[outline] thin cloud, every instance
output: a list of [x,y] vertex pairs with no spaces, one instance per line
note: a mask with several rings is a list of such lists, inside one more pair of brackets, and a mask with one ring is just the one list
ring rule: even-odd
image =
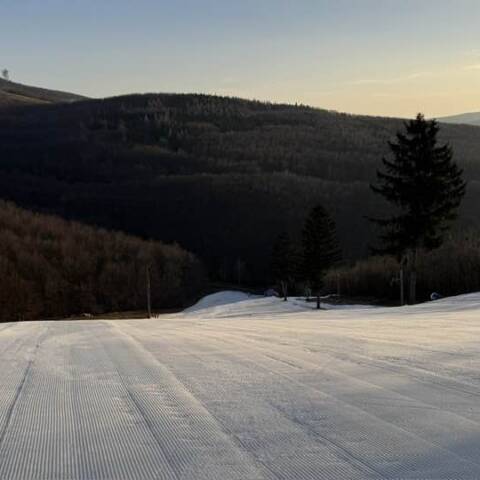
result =
[[[378,92],[371,94],[371,98],[392,98],[410,100],[417,100],[419,96],[394,93],[384,92]],[[451,92],[439,91],[436,92],[422,93],[422,98],[436,98],[443,97],[447,98],[451,96]]]
[[414,80],[432,75],[432,72],[414,72],[414,73],[404,76],[397,77],[388,79],[381,79],[377,78],[373,79],[363,79],[355,80],[347,82],[348,85],[375,85],[373,84],[389,85]]
[[480,50],[474,49],[464,52],[465,57],[466,56],[473,57],[480,57]]

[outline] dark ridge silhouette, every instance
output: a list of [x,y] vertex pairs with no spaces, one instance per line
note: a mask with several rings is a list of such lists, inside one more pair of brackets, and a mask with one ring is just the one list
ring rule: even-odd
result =
[[[268,276],[269,256],[275,239],[281,231],[290,231],[293,241],[298,241],[306,214],[315,204],[322,204],[335,220],[342,250],[347,260],[366,255],[377,234],[364,218],[388,214],[390,208],[371,193],[369,187],[383,156],[388,154],[388,142],[403,125],[400,119],[348,115],[299,105],[295,106],[204,95],[146,94],[60,104],[20,106],[0,109],[0,195],[28,208],[168,242],[176,241],[205,260],[213,279],[232,282],[238,280],[238,265],[242,265],[242,282],[264,284]],[[455,159],[463,170],[469,183],[458,226],[480,225],[480,212],[477,206],[480,199],[480,131],[479,127],[441,124],[440,140],[452,144]]]
[[444,117],[439,118],[439,121],[446,123],[457,124],[467,124],[471,125],[480,126],[480,112],[473,112],[471,113],[467,113]]

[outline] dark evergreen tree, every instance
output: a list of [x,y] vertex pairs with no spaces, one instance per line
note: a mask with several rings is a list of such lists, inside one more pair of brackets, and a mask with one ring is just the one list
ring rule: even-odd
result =
[[422,114],[405,124],[406,133],[397,133],[396,142],[388,142],[393,155],[391,160],[383,159],[384,172],[377,171],[378,184],[371,186],[372,190],[383,197],[397,208],[395,214],[386,219],[371,219],[385,230],[381,236],[384,245],[383,251],[397,256],[408,267],[410,287],[410,303],[416,303],[416,264],[419,249],[431,250],[440,246],[445,232],[450,226],[465,193],[466,185],[462,178],[462,171],[452,159],[453,155],[451,147],[447,144],[439,146],[437,137],[439,129],[437,121],[427,121]]
[[303,265],[304,275],[310,286],[315,293],[317,298],[317,308],[320,309],[320,293],[323,283],[323,279],[327,270],[340,260],[341,256],[337,238],[335,224],[333,220],[323,207],[319,205],[312,209],[306,220],[302,235],[303,251]]
[[288,291],[288,287],[291,283],[295,274],[295,255],[293,246],[287,233],[285,232],[278,236],[273,246],[271,264],[271,271],[273,279],[280,287],[284,300],[287,301]]

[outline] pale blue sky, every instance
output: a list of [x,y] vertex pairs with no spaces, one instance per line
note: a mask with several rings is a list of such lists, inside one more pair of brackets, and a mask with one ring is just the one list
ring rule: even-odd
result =
[[13,80],[97,97],[134,92],[201,92],[277,101],[298,102],[349,112],[386,115],[411,116],[420,110],[432,116],[480,110],[480,0],[474,0],[101,0],[0,0],[0,67],[9,67]]

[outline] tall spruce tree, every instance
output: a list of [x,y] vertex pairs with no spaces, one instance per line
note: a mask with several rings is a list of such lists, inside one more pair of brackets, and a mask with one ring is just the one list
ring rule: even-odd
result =
[[288,293],[288,286],[292,281],[295,274],[295,255],[293,246],[287,233],[285,232],[278,236],[274,244],[272,252],[271,267],[271,271],[273,279],[280,287],[284,300],[287,301]]
[[302,234],[303,254],[303,269],[305,278],[316,295],[317,299],[317,309],[320,309],[320,295],[324,277],[327,270],[340,260],[341,256],[340,250],[336,233],[336,229],[334,221],[323,207],[319,205],[312,209],[307,218],[305,224]]
[[395,207],[395,214],[385,219],[371,219],[384,229],[381,239],[383,243],[382,252],[396,255],[407,268],[409,275],[409,291],[410,303],[416,303],[416,267],[419,249],[431,250],[440,246],[444,235],[455,218],[466,189],[466,185],[462,178],[462,171],[453,160],[453,153],[449,144],[439,145],[438,140],[439,127],[437,121],[427,121],[421,113],[415,119],[405,123],[406,133],[397,133],[396,142],[388,142],[393,156],[391,160],[383,159],[384,172],[377,171],[378,184],[370,186],[374,192],[380,195]]

